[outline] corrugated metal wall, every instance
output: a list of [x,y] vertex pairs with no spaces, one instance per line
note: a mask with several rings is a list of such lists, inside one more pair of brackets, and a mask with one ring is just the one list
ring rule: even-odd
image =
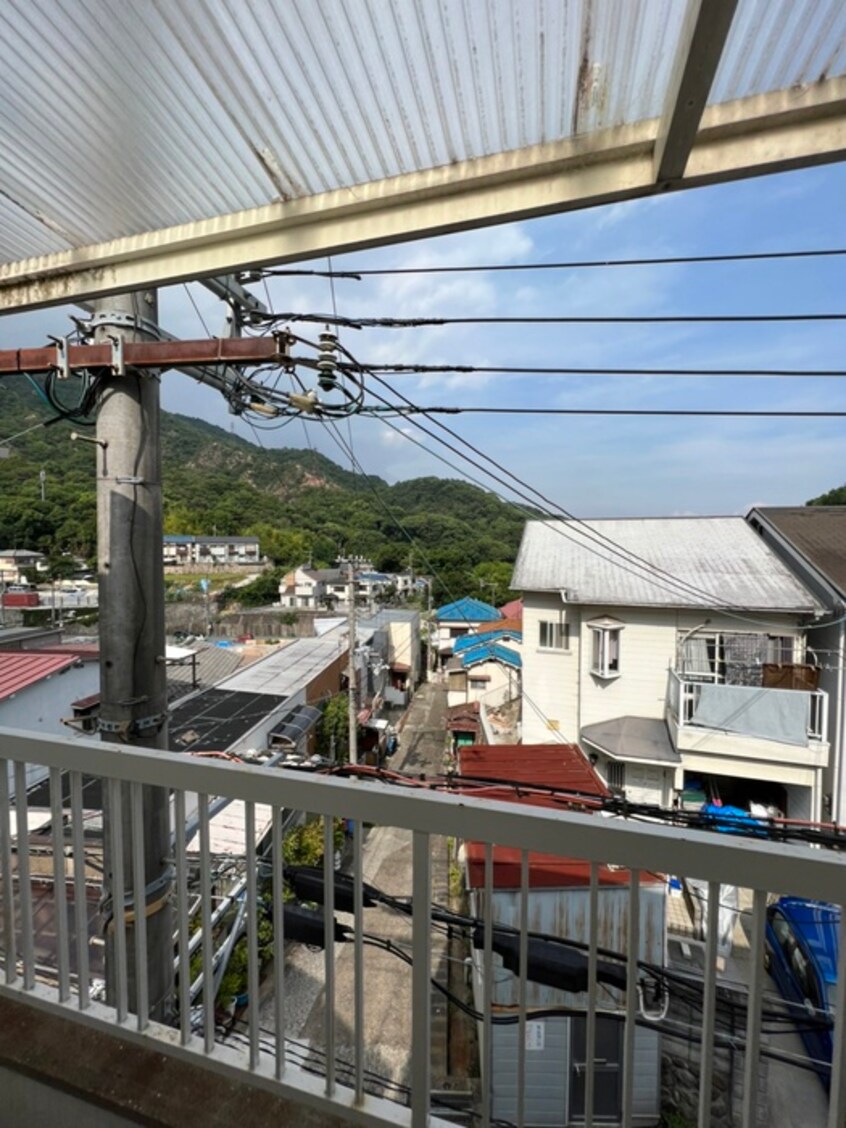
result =
[[[563,890],[534,889],[530,891],[528,929],[585,943],[589,943],[589,888],[574,888]],[[640,942],[638,958],[657,963],[664,963],[666,930],[665,885],[641,887],[640,898]],[[628,908],[629,892],[628,887],[602,888],[599,894],[599,923],[598,946],[622,953],[627,949]],[[586,994],[575,994],[532,983],[527,983],[527,1006],[586,1006]],[[520,925],[520,890],[497,890],[494,894],[494,921],[516,927]],[[516,980],[500,968],[494,988],[493,1003],[499,1005],[515,1005],[517,1001]],[[476,916],[484,916],[483,895],[478,891],[474,896]]]

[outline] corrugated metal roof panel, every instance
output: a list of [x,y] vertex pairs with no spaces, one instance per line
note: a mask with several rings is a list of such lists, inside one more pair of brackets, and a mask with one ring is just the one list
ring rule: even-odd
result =
[[462,652],[459,659],[461,666],[468,668],[483,662],[495,661],[516,669],[521,667],[522,661],[519,653],[504,646],[496,643],[480,642],[475,646],[467,649]]
[[522,591],[562,591],[571,603],[625,606],[735,607],[740,609],[810,613],[820,608],[816,601],[741,517],[717,518],[660,518],[527,522],[511,585]]
[[817,0],[811,3],[797,3],[793,0],[740,0],[708,101],[717,103],[757,94],[811,84],[846,73],[846,7],[841,0]]
[[471,623],[494,622],[502,619],[501,613],[494,607],[480,600],[470,597],[464,597],[440,608],[435,611],[434,618],[439,622],[454,622]]
[[846,595],[846,506],[807,506],[803,507],[758,507],[754,512],[760,515],[807,559],[809,563],[827,580],[842,593]]
[[459,750],[459,770],[462,775],[473,778],[527,784],[539,784],[601,797],[610,794],[578,746],[573,744],[545,744],[541,745],[473,745]]
[[[111,0],[7,0],[0,8],[0,141],[5,156],[0,174],[0,261],[9,262],[240,212],[271,203],[362,185],[661,117],[684,39],[690,0],[336,0],[190,0],[116,4]],[[838,0],[741,0],[710,98],[714,102],[842,75],[846,66],[846,9]]]
[[255,0],[247,5],[224,0],[116,5],[107,0],[89,0],[84,4],[51,0],[8,0],[0,13],[0,94],[4,107],[0,253],[7,261],[363,183],[659,115],[686,7],[671,0],[581,0],[574,2],[507,0],[348,1]]
[[347,649],[346,636],[324,637],[309,639],[298,639],[279,650],[245,668],[219,684],[218,688],[222,690],[290,697],[303,690]]
[[7,698],[39,682],[72,666],[77,659],[74,655],[54,654],[47,654],[31,651],[16,651],[14,652],[0,652],[0,700]]

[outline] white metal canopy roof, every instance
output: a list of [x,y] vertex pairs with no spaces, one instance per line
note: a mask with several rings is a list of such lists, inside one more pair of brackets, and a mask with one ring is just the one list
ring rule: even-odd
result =
[[279,262],[844,157],[846,147],[846,6],[837,0],[363,0],[3,0],[0,17],[0,309],[22,308],[269,262]]

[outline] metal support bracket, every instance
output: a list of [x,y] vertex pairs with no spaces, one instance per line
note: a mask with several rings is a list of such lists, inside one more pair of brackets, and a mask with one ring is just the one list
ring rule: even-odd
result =
[[164,712],[150,715],[134,720],[132,726],[135,732],[140,733],[152,730],[159,731],[168,718],[168,712]]
[[159,731],[166,721],[168,716],[166,712],[146,716],[129,721],[114,721],[97,718],[97,728],[99,732],[110,734],[125,734],[129,732],[135,735],[152,731]]
[[65,380],[70,377],[68,342],[66,338],[55,338],[56,358],[55,368],[59,379]]
[[112,362],[111,366],[113,375],[126,376],[126,367],[124,353],[124,338],[121,336],[115,336],[110,338],[112,346]]

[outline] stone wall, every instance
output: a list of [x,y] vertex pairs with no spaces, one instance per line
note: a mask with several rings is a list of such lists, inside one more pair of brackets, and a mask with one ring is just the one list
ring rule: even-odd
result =
[[[692,1041],[662,1032],[662,1110],[665,1114],[674,1113],[692,1125],[697,1124],[700,1077],[701,1051],[697,1036],[702,1020],[701,1012],[674,1003],[667,1017],[691,1029]],[[711,1111],[708,1123],[714,1128],[734,1128],[742,1123],[745,1057],[742,1047],[745,1041],[746,994],[721,988],[717,991],[719,1012],[725,1014],[734,1004],[736,1045],[719,1047],[714,1051]],[[756,1124],[764,1128],[769,1123],[768,1096],[768,1059],[760,1056],[757,1069],[758,1093]],[[768,1040],[762,1036],[762,1048]]]

